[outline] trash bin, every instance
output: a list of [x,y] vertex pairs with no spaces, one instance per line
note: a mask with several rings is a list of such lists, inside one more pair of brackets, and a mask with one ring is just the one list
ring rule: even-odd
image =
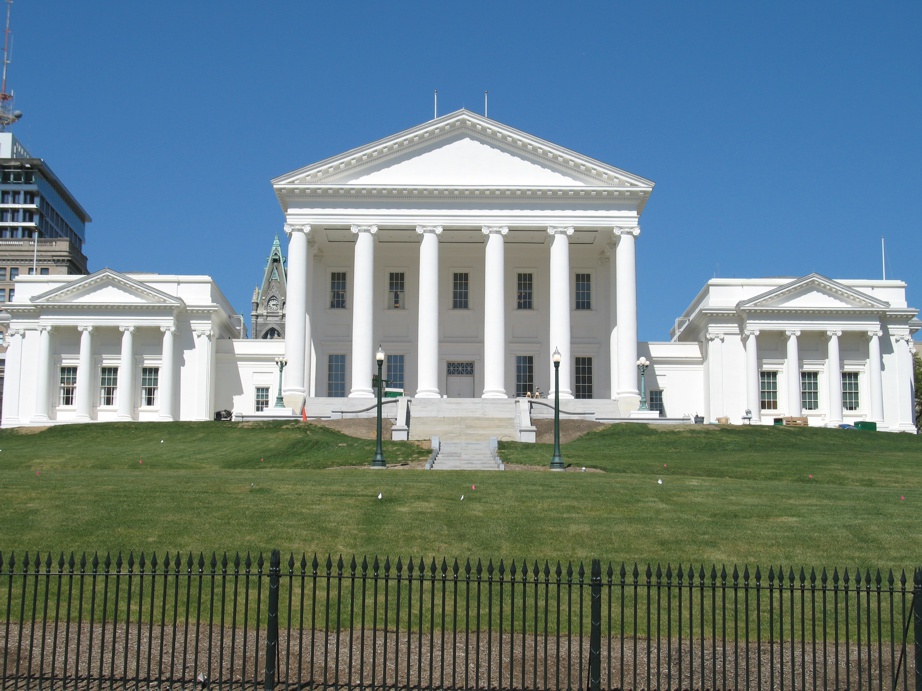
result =
[[854,427],[859,430],[872,431],[877,431],[877,423],[873,421],[859,421],[855,423]]
[[703,424],[704,422],[704,418],[703,416],[695,415],[694,418],[694,424]]

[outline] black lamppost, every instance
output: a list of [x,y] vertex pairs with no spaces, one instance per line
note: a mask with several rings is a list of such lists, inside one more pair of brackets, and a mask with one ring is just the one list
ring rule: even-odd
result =
[[383,454],[382,441],[382,388],[383,384],[382,373],[383,362],[385,358],[385,353],[379,344],[379,348],[375,356],[377,364],[377,414],[376,437],[376,451],[371,464],[372,468],[386,468],[386,462]]
[[640,394],[641,394],[639,410],[644,411],[648,410],[645,389],[645,373],[650,364],[650,362],[643,356],[637,360],[637,366],[640,373],[640,383],[641,387]]
[[556,347],[552,357],[553,359],[555,373],[554,398],[555,403],[554,408],[554,453],[550,465],[550,470],[555,471],[562,471],[566,469],[562,459],[560,450],[559,419],[559,369],[561,357],[560,351]]
[[284,406],[282,391],[282,379],[283,371],[287,363],[287,359],[283,357],[278,357],[274,359],[279,371],[279,379],[278,392],[275,404],[275,408],[283,408]]

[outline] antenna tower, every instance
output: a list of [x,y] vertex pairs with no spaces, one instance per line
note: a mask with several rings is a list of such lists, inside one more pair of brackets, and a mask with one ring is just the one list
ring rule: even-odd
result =
[[13,110],[13,94],[7,90],[7,69],[11,61],[12,45],[10,23],[12,0],[6,0],[7,7],[3,55],[2,84],[0,84],[0,131],[4,131],[23,116],[21,111]]

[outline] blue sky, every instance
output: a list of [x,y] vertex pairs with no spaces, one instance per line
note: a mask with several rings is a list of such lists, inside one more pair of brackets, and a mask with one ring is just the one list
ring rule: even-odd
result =
[[218,1],[14,0],[13,51],[8,80],[24,117],[13,130],[33,154],[46,160],[93,217],[85,248],[91,269],[211,274],[237,310],[248,315],[251,295],[283,217],[269,182],[271,178],[431,119],[434,89],[438,89],[440,115],[464,107],[482,113],[484,89],[490,91],[489,117],[657,182],[643,217],[638,252],[639,335],[642,340],[666,340],[673,323],[710,277],[800,276],[815,271],[833,278],[880,278],[882,235],[886,237],[887,277],[907,281],[910,306],[922,306],[919,230],[922,223],[922,2],[477,2],[410,2]]

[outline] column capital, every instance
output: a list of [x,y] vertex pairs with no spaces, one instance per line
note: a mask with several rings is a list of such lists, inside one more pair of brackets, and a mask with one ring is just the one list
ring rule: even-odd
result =
[[613,231],[614,235],[617,237],[624,235],[630,235],[634,237],[639,236],[640,232],[640,227],[638,226],[629,227],[621,226],[614,226]]
[[867,332],[868,337],[870,338],[881,337],[883,334],[882,330],[878,329],[872,329]]
[[443,227],[439,225],[417,225],[416,230],[417,234],[421,235],[425,235],[427,233],[435,234],[437,236],[441,235],[443,231]]
[[785,334],[789,337],[793,336],[794,337],[798,337],[801,335],[801,331],[797,329],[790,329],[785,331]]
[[78,325],[78,331],[83,332],[91,333],[94,329],[94,325]]
[[298,225],[290,224],[284,224],[284,231],[289,238],[295,233],[303,233],[306,235],[310,233],[311,227],[309,224]]
[[839,330],[827,330],[825,335],[829,338],[833,338],[833,337],[837,338],[841,336],[843,331]]
[[351,231],[353,234],[368,233],[374,235],[378,230],[378,225],[351,225]]
[[52,325],[45,324],[41,324],[37,326],[37,330],[39,333],[46,332],[50,333],[54,330]]
[[[499,234],[503,236],[507,235],[508,231],[508,226],[491,226],[483,225],[482,228],[482,233],[485,235],[495,234]],[[572,234],[572,228],[571,231]]]
[[708,341],[720,340],[720,342],[723,342],[725,338],[725,334],[716,332],[709,332],[706,337]]
[[176,331],[176,327],[171,325],[169,326],[162,326],[161,325],[160,330],[165,333],[169,332],[170,333],[175,333]]
[[198,328],[194,330],[194,335],[197,337],[204,337],[209,340],[213,335],[213,330],[209,328]]
[[24,334],[24,330],[21,328],[9,328],[7,331],[7,336],[12,337],[22,337]]
[[743,336],[747,339],[751,337],[758,337],[761,332],[757,329],[745,329],[743,332]]
[[120,325],[119,330],[125,333],[132,333],[136,330],[136,326],[121,326]]
[[548,234],[552,236],[554,235],[563,234],[567,236],[571,236],[574,232],[574,228],[571,226],[549,226],[547,229]]

